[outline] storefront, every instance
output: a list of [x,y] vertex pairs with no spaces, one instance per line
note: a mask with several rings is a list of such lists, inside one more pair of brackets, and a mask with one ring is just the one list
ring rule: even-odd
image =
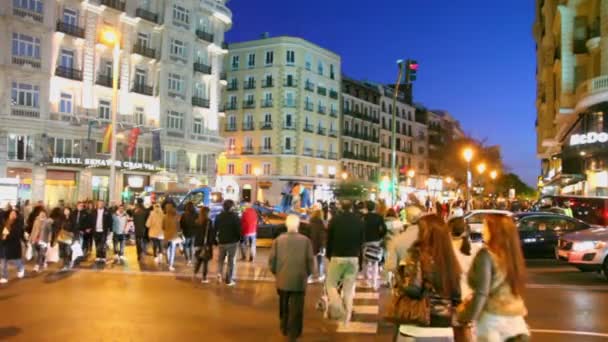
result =
[[33,177],[32,169],[24,168],[8,168],[8,177],[17,179],[19,184],[18,191],[18,197],[21,201],[32,200],[33,196],[32,190],[37,179],[36,186],[42,186],[44,195],[42,199],[46,205],[53,206],[63,203],[69,204],[77,202],[78,194],[78,181],[79,171],[69,168],[49,168],[42,170],[43,174],[41,178],[38,171],[37,177]]

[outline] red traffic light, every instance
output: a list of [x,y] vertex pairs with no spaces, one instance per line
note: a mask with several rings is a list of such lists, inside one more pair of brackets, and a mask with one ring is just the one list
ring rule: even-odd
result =
[[418,65],[419,67],[418,63],[415,62],[411,62],[408,66],[409,69],[412,70],[417,71],[418,69]]

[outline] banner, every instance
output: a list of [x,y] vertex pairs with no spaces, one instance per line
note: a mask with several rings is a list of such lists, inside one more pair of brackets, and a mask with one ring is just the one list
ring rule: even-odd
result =
[[134,154],[136,149],[138,138],[140,134],[140,130],[138,127],[134,127],[136,128],[131,129],[129,136],[128,142],[127,153],[127,157],[131,158]]
[[106,129],[104,133],[102,145],[102,153],[110,153],[112,134],[112,124],[109,124],[106,128]]
[[160,132],[161,131],[157,130],[156,131],[152,131],[152,161],[161,161],[162,159],[161,145],[160,136]]

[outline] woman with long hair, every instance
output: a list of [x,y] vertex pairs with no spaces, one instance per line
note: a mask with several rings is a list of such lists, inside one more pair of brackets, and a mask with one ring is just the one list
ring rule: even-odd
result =
[[26,242],[25,233],[23,226],[23,220],[20,216],[18,211],[12,209],[4,213],[6,215],[0,233],[0,259],[2,268],[2,272],[0,278],[0,284],[4,284],[8,282],[8,264],[12,263],[16,264],[18,270],[17,275],[18,278],[23,278],[25,274],[25,270],[22,258],[22,242]]
[[29,240],[37,254],[36,263],[33,270],[34,272],[38,272],[42,269],[46,268],[46,253],[50,245],[52,234],[52,225],[53,221],[47,216],[47,212],[43,208],[39,213],[37,217],[35,218]]
[[169,267],[169,271],[175,271],[174,264],[175,257],[176,251],[178,244],[180,228],[179,225],[179,216],[173,203],[169,202],[165,204],[165,214],[162,221],[162,228],[165,240],[167,244],[167,259]]
[[193,276],[195,277],[202,265],[202,283],[210,283],[207,278],[209,261],[211,261],[213,256],[213,246],[216,242],[213,224],[209,217],[210,208],[204,207],[199,210],[198,216],[195,221],[194,230],[194,241],[196,260]]
[[148,234],[152,242],[154,258],[155,262],[158,264],[162,262],[163,248],[162,244],[164,238],[163,231],[163,219],[164,215],[160,205],[155,203],[151,212],[146,222],[146,226],[149,229]]
[[458,320],[464,323],[475,321],[477,325],[477,341],[503,341],[512,339],[519,340],[526,340],[530,334],[524,318],[528,313],[522,296],[525,288],[526,269],[517,228],[510,216],[493,214],[486,216],[482,232],[485,243],[485,247],[478,252],[474,260],[468,275],[468,283],[473,292],[472,299],[459,309]]
[[192,265],[193,255],[193,240],[194,236],[195,222],[197,219],[197,215],[194,204],[191,202],[187,202],[184,208],[184,212],[180,219],[180,224],[184,238],[183,246],[184,250],[185,257],[188,265]]
[[318,276],[317,279],[319,282],[323,282],[325,278],[325,252],[327,241],[327,229],[323,221],[323,213],[321,209],[314,209],[309,222],[309,237],[312,243],[313,253],[316,259]]
[[450,234],[444,220],[436,214],[431,214],[422,217],[418,222],[419,231],[418,240],[409,251],[410,258],[419,262],[422,275],[422,283],[430,304],[430,327],[423,327],[407,324],[400,327],[399,332],[407,336],[413,337],[418,341],[423,341],[428,338],[433,341],[443,338],[448,338],[452,336],[452,321],[454,309],[461,302],[460,279],[460,267],[453,250]]

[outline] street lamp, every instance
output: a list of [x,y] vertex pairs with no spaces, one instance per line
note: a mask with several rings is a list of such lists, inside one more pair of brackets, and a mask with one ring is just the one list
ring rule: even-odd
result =
[[257,202],[258,200],[258,190],[259,192],[258,185],[258,178],[261,174],[261,172],[260,168],[254,168],[253,172],[255,176],[255,201],[253,202]]
[[410,184],[408,185],[412,186],[414,177],[415,175],[415,170],[411,169],[409,171],[408,169],[407,176]]
[[396,201],[396,186],[397,182],[396,165],[397,161],[396,152],[396,128],[397,124],[396,120],[397,112],[397,98],[405,64],[403,59],[397,60],[398,71],[398,75],[394,90],[392,114],[391,131],[391,183],[392,187],[391,192],[391,204],[394,205]]
[[490,176],[492,180],[495,180],[497,178],[498,174],[496,170],[494,170],[490,172]]
[[341,174],[341,179],[342,177],[343,181],[346,181],[348,178],[348,173],[345,171],[344,170]]
[[452,178],[448,176],[448,177],[445,178],[445,180],[447,184],[451,184],[453,180],[452,179]]
[[119,38],[117,32],[111,29],[107,29],[101,34],[101,39],[104,44],[109,46],[113,46],[113,56],[112,79],[112,102],[111,125],[111,151],[109,189],[109,195],[110,203],[114,202],[116,205],[116,151],[117,145],[116,138],[116,130],[118,106],[118,88],[119,68],[120,46]]
[[473,157],[473,152],[472,148],[468,147],[466,148],[465,148],[463,152],[463,156],[464,158],[467,163],[467,177],[466,186],[467,192],[465,210],[467,210],[469,205],[470,197],[470,189],[472,181],[472,177],[470,169],[470,163]]
[[481,176],[485,171],[486,169],[486,167],[485,163],[481,163],[477,165],[477,170]]

